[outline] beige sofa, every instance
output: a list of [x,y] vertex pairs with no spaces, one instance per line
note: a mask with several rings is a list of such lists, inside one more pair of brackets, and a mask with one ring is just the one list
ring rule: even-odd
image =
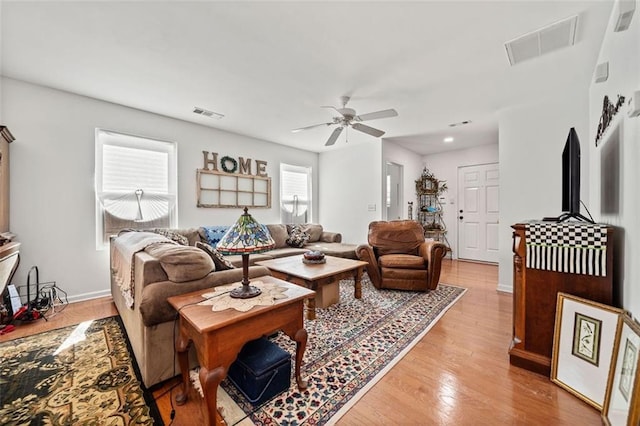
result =
[[[291,229],[291,225],[275,224],[266,225],[275,243],[275,248],[266,252],[253,255],[249,257],[250,265],[254,265],[258,261],[295,255],[299,255],[311,250],[315,250],[322,251],[325,255],[352,259],[357,261],[357,256],[356,251],[357,245],[342,243],[342,235],[339,233],[325,231],[321,225],[317,224],[308,224],[302,228],[309,234],[309,240],[302,248],[292,247],[288,245],[286,241],[289,235]],[[235,266],[241,266],[241,255],[235,255],[233,256],[226,256]],[[199,232],[201,240],[206,241],[201,228]]]
[[[111,293],[129,338],[145,386],[151,386],[179,374],[179,367],[174,358],[174,343],[177,314],[167,301],[168,297],[241,281],[242,268],[209,272],[214,268],[211,258],[203,255],[204,251],[193,247],[198,241],[207,242],[200,228],[170,230],[187,238],[189,247],[177,245],[168,238],[159,235],[145,242],[130,237],[142,237],[144,233],[125,233],[111,239],[110,251],[111,275]],[[286,225],[268,225],[277,247],[265,253],[251,255],[250,278],[271,274],[266,267],[252,265],[255,261],[299,254],[309,250],[323,250],[327,255],[355,258],[355,245],[341,244],[341,234],[321,232],[318,240],[310,242],[303,248],[288,247],[282,239]],[[241,266],[241,256],[224,256],[236,266]],[[197,362],[192,349],[191,358],[193,363]],[[128,294],[123,288],[131,289]]]

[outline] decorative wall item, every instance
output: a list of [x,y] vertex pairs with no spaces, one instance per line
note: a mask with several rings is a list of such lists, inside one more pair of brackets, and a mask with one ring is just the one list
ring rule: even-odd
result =
[[615,105],[610,102],[608,96],[605,95],[603,99],[603,107],[600,120],[598,125],[595,143],[596,147],[598,146],[602,137],[606,130],[610,125],[613,118],[618,112],[621,106],[623,106],[625,101],[625,97],[619,94]]
[[565,293],[558,292],[554,336],[551,376],[552,381],[579,398],[599,410],[603,408],[614,346],[622,322],[621,316],[623,310]]
[[268,162],[261,160],[253,160],[250,158],[238,157],[238,160],[232,157],[224,155],[218,162],[218,153],[210,153],[207,151],[203,151],[204,160],[203,169],[201,170],[210,170],[208,166],[211,166],[213,171],[219,171],[218,165],[226,173],[235,173],[243,175],[253,175],[252,168],[253,161],[255,162],[255,175],[261,177],[267,177],[266,168]]
[[608,381],[604,406],[602,412],[603,423],[607,425],[637,425],[640,421],[640,378],[639,374],[640,366],[640,325],[632,319],[630,315],[626,314],[623,317],[623,324],[617,337],[612,364]]
[[222,207],[236,208],[240,207],[271,208],[271,179],[267,174],[266,169],[267,161],[253,160],[249,158],[238,157],[238,159],[225,155],[218,159],[218,153],[210,153],[203,150],[204,160],[203,169],[196,169],[197,189],[197,207],[209,208]]

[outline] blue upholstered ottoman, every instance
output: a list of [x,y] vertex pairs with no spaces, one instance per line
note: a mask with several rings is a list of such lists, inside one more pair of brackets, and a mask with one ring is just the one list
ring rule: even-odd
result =
[[290,387],[291,363],[291,355],[274,343],[265,338],[261,338],[249,342],[243,347],[236,360],[230,367],[228,373],[228,378],[246,398],[252,405],[259,405]]

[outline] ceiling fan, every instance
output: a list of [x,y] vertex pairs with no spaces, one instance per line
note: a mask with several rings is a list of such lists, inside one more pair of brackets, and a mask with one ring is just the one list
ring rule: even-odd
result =
[[318,127],[325,126],[338,125],[338,127],[334,130],[325,144],[325,146],[330,146],[334,144],[345,127],[351,127],[356,130],[370,135],[376,137],[381,137],[386,132],[363,124],[360,122],[371,120],[398,116],[396,109],[388,109],[365,114],[357,115],[355,110],[351,108],[347,108],[346,105],[351,98],[347,96],[341,96],[342,108],[338,108],[331,106],[321,106],[324,108],[331,108],[337,111],[340,115],[333,118],[332,122],[318,124],[300,128],[293,129],[292,132],[297,132],[312,129]]

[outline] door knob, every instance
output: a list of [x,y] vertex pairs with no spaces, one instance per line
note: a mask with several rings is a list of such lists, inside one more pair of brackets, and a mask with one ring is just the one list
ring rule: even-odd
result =
[[459,216],[459,219],[462,220],[463,218],[463,216]]
[[463,210],[461,209],[460,208],[459,213],[463,213]]

